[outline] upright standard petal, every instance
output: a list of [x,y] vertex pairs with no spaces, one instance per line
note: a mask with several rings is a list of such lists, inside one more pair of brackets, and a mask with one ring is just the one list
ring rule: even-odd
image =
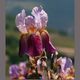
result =
[[26,14],[24,9],[20,12],[22,13],[17,14],[15,22],[16,22],[16,26],[19,30],[21,33],[26,33],[27,31],[25,25],[25,20]]
[[37,6],[33,8],[31,13],[34,17],[35,16],[42,11],[43,7],[42,9],[42,6]]
[[40,14],[41,18],[40,16],[41,19],[42,27],[46,27],[47,25],[48,20],[48,16],[46,12],[43,10],[42,10]]
[[18,28],[19,25],[23,26],[25,22],[25,20],[26,14],[24,9],[20,12],[22,13],[17,14],[16,19],[16,25]]
[[46,12],[45,12],[41,6],[37,7],[34,7],[32,10],[32,14],[35,18],[35,26],[38,28],[46,27],[47,25],[48,20],[48,16]]
[[41,28],[42,26],[40,17],[40,13],[42,9],[39,10],[39,7],[34,7],[32,10],[31,14],[34,16],[35,20],[35,27],[37,28]]
[[25,23],[26,27],[34,26],[35,22],[33,16],[32,16],[28,15],[30,16],[25,17]]

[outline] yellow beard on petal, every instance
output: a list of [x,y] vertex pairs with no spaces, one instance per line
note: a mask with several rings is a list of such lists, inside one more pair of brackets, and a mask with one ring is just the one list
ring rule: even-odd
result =
[[29,34],[35,33],[36,32],[36,28],[33,26],[29,26],[28,31]]
[[37,30],[36,35],[40,35],[40,32],[38,31]]
[[46,27],[41,27],[43,28],[39,29],[39,32],[42,33],[47,33],[48,35],[48,31],[44,28]]
[[40,34],[40,35],[45,36],[46,34],[49,35],[48,31],[44,28],[43,28],[39,30]]

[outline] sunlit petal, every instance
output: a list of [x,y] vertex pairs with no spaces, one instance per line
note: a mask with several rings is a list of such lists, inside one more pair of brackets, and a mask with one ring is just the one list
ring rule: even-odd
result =
[[24,9],[20,12],[22,13],[17,14],[15,22],[16,22],[16,26],[19,30],[21,33],[26,33],[27,31],[25,27],[25,20],[26,14]]
[[36,28],[40,28],[48,26],[47,25],[48,19],[48,15],[47,14],[40,5],[39,7],[34,7],[32,10],[32,14],[35,18],[35,24]]
[[35,22],[33,16],[28,16],[26,17],[25,18],[25,23],[26,27],[34,26]]

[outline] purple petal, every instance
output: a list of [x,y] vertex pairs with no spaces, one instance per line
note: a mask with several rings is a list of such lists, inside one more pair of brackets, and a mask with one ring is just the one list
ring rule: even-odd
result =
[[69,69],[72,65],[72,60],[70,58],[66,58],[66,61],[64,69],[65,71],[68,67]]
[[36,28],[41,27],[42,27],[40,16],[40,14],[38,13],[40,13],[42,9],[40,8],[39,10],[39,7],[34,7],[32,10],[32,15],[34,16],[35,20],[35,26]]
[[21,56],[26,53],[27,53],[27,46],[28,42],[27,44],[28,35],[26,34],[25,34],[21,36],[19,42],[19,56]]
[[13,76],[18,77],[19,75],[19,67],[16,65],[11,65],[9,68],[9,74],[11,77],[15,77]]
[[41,34],[42,39],[43,47],[47,53],[53,53],[57,50],[56,49],[52,44],[50,40],[49,35],[46,31],[43,31]]
[[41,18],[42,27],[48,26],[47,25],[48,19],[48,15],[47,14],[43,9],[40,14]]
[[39,14],[35,17],[35,27],[38,28],[42,28],[41,18]]
[[37,56],[41,56],[39,55],[42,54],[42,41],[40,35],[33,34],[29,37],[28,42],[28,51],[29,55],[33,57]]
[[18,26],[18,28],[21,33],[26,34],[27,32],[26,26],[20,26],[22,25]]
[[20,12],[22,13],[17,14],[16,19],[16,25],[18,28],[19,25],[23,26],[25,22],[25,20],[26,14],[24,9]]
[[27,36],[29,35],[23,34],[25,35],[22,35],[20,40],[19,47],[19,55],[22,56],[24,54],[26,54],[33,57],[35,56],[39,56],[42,52],[42,48],[43,50],[42,46],[42,42],[40,34],[34,34]]
[[15,22],[16,20],[16,26],[19,30],[20,32],[25,33],[27,32],[25,25],[25,20],[26,14],[24,9],[20,12],[22,13],[17,14],[16,18]]
[[41,28],[47,26],[48,19],[48,15],[47,14],[40,5],[39,7],[34,7],[32,10],[32,14],[35,18],[35,25],[37,28]]
[[31,10],[33,11],[31,12],[33,16],[35,16],[42,11],[43,7],[42,9],[42,6],[37,6],[39,7],[35,7]]
[[26,62],[20,62],[19,65],[20,72],[23,76],[24,75],[27,73],[26,68]]
[[27,16],[25,19],[25,23],[26,27],[33,26],[34,26],[35,22],[33,16]]

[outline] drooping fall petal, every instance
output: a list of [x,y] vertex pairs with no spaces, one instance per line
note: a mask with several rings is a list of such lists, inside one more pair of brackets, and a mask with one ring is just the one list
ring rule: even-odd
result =
[[34,26],[35,22],[33,16],[28,16],[26,17],[25,18],[25,23],[26,27]]
[[25,36],[25,34],[21,36],[19,46],[19,55],[21,56],[25,54],[26,54],[33,57],[40,56],[42,53],[43,47],[42,46],[42,42],[40,34],[37,33],[28,35],[26,34]]
[[28,43],[27,45],[28,34],[23,34],[25,35],[21,35],[19,42],[19,56],[23,56],[23,54],[27,53],[27,47]]
[[56,49],[52,44],[50,40],[48,32],[45,30],[41,33],[41,35],[43,46],[43,47],[47,53],[53,53],[57,50]]
[[30,35],[30,37],[28,39],[28,51],[29,55],[33,57],[40,56],[42,53],[43,48],[42,47],[42,42],[40,34],[36,34],[38,33]]

